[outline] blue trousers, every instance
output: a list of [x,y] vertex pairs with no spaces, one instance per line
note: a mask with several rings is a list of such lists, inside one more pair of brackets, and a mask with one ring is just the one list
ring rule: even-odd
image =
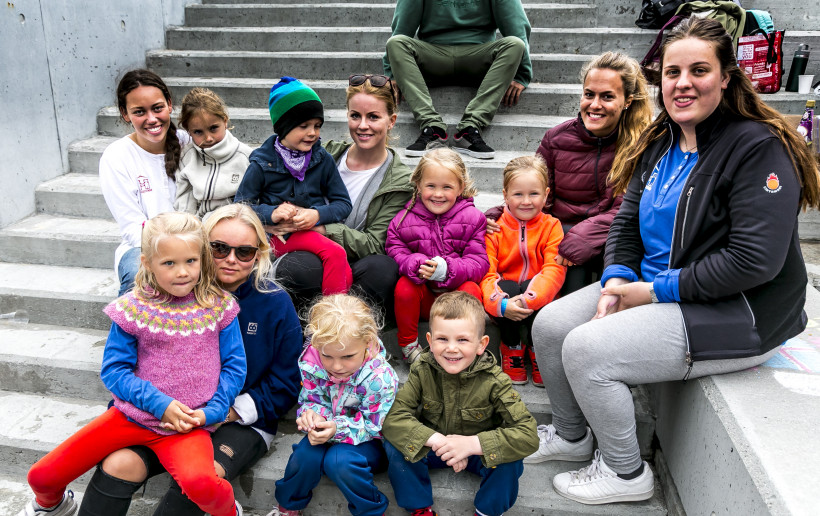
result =
[[[388,474],[399,506],[409,511],[433,506],[432,487],[428,470],[449,467],[432,451],[424,458],[414,463],[405,460],[403,454],[386,440],[384,446],[389,461]],[[524,470],[523,460],[502,464],[490,469],[484,466],[479,456],[470,456],[466,470],[482,477],[478,491],[474,499],[475,508],[486,516],[499,516],[509,510],[515,504],[519,487],[518,481]]]
[[388,499],[376,487],[373,480],[373,471],[383,470],[385,465],[385,455],[381,441],[370,441],[355,445],[340,443],[328,443],[312,446],[306,436],[298,443],[294,445],[283,478],[275,483],[275,498],[282,507],[289,510],[302,510],[308,505],[312,497],[312,489],[317,486],[323,474],[327,475],[339,488],[347,500],[350,512],[355,516],[382,516],[387,509]]
[[132,248],[125,252],[121,258],[118,267],[118,276],[120,283],[120,287],[117,296],[121,296],[134,287],[135,278],[140,265],[140,260],[141,248]]

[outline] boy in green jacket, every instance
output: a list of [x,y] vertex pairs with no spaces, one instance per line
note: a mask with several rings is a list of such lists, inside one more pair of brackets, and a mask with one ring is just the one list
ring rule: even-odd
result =
[[388,473],[398,505],[418,516],[435,516],[428,468],[452,467],[455,472],[466,470],[484,477],[475,498],[475,514],[485,516],[501,515],[514,505],[518,492],[518,481],[523,471],[523,459],[535,451],[539,444],[535,421],[490,352],[484,353],[490,338],[484,334],[484,311],[480,301],[466,292],[455,291],[441,295],[433,304],[430,314],[430,331],[426,336],[431,347],[413,365],[407,382],[401,387],[383,425],[384,445],[389,460]]

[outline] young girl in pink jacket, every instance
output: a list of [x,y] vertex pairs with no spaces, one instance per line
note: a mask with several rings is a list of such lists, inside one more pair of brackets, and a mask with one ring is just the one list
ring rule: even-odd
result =
[[472,198],[476,192],[463,161],[457,153],[447,148],[437,148],[425,154],[419,162],[410,178],[416,191],[405,209],[396,215],[389,225],[385,252],[397,262],[401,276],[395,288],[395,312],[398,329],[398,342],[408,363],[413,363],[422,352],[418,342],[418,321],[422,318],[427,319],[433,302],[440,293],[456,290],[466,291],[481,300],[481,293],[478,283],[489,268],[484,241],[486,218],[474,205]]

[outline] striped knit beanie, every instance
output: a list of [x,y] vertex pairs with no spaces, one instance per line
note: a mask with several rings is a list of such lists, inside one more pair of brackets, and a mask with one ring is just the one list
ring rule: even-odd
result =
[[285,76],[271,88],[268,104],[274,131],[280,138],[284,137],[294,128],[306,121],[315,118],[324,121],[323,106],[316,92],[295,78]]

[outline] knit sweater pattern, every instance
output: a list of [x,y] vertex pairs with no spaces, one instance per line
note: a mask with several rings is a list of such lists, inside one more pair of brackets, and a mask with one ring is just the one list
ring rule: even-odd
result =
[[[133,372],[138,378],[148,381],[162,392],[194,410],[202,408],[214,395],[218,387],[221,368],[219,334],[237,315],[240,308],[232,296],[226,295],[210,308],[206,308],[198,303],[193,293],[181,298],[172,297],[168,302],[159,303],[154,300],[144,298],[132,291],[109,304],[103,311],[124,330],[138,339],[137,364]],[[135,422],[163,435],[171,435],[177,433],[160,427],[161,422],[152,414],[142,410],[114,395],[114,406]],[[214,426],[206,426],[205,430],[214,431]]]

